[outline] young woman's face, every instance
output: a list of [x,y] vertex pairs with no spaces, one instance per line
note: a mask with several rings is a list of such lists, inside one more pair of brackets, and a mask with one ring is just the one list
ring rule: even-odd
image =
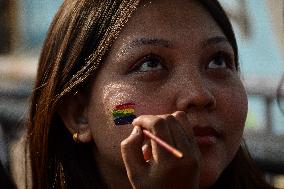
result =
[[97,75],[92,87],[90,101],[88,107],[88,120],[96,146],[95,155],[98,162],[112,168],[111,171],[118,174],[122,173],[126,176],[120,150],[120,142],[128,136],[134,127],[130,124],[117,126],[113,122],[112,111],[116,105],[128,103],[135,103],[135,115],[150,115],[170,114],[180,109],[186,113],[191,124],[184,130],[193,129],[197,127],[205,127],[218,132],[219,136],[215,142],[203,140],[197,135],[202,135],[205,131],[195,133],[197,142],[202,155],[202,166],[200,180],[201,187],[207,187],[213,184],[232,159],[239,147],[247,112],[247,98],[234,61],[234,52],[225,35],[210,14],[198,3],[194,1],[180,1],[163,0],[149,2],[141,5],[131,18],[114,44],[104,64]]

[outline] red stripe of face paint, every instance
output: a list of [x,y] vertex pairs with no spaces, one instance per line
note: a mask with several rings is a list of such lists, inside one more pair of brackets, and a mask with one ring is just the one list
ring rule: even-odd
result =
[[117,110],[128,109],[134,109],[135,104],[133,103],[128,103],[124,104],[115,106],[116,111]]

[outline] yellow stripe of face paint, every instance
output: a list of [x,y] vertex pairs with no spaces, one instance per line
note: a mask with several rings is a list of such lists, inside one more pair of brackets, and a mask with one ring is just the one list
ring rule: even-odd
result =
[[134,113],[134,109],[126,109],[122,110],[113,110],[112,113],[115,114],[123,114],[121,113],[125,114],[129,114]]

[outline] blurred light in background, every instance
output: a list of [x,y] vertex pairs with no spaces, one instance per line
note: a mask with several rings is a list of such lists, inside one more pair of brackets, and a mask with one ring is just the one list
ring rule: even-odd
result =
[[[274,96],[276,93],[276,89],[281,77],[284,73],[284,50],[282,44],[284,36],[283,9],[284,4],[282,0],[274,0],[270,1],[260,0],[220,0],[230,13],[234,28],[236,32],[240,55],[240,63],[242,74],[244,77],[245,82],[252,82],[245,80],[259,79],[265,80],[266,87],[263,83],[259,82],[259,86],[255,83],[255,88],[264,88],[275,89],[270,91]],[[254,129],[264,129],[266,121],[265,120],[265,106],[264,99],[258,95],[249,97],[249,110],[247,126]],[[272,104],[273,113],[272,117],[273,131],[277,131],[278,134],[284,134],[284,127],[282,126],[284,122],[284,117],[280,112],[276,103]],[[275,20],[276,15],[273,17],[272,13],[274,14],[278,13],[277,18],[280,20]],[[275,28],[275,21],[279,25]],[[282,36],[279,37],[278,33],[282,33]],[[256,124],[252,124],[254,120]]]
[[19,17],[20,34],[22,39],[21,41],[20,48],[30,51],[31,50],[35,50],[37,53],[39,48],[40,49],[44,39],[49,26],[58,8],[61,4],[63,0],[19,0],[18,2],[19,12],[20,16]]

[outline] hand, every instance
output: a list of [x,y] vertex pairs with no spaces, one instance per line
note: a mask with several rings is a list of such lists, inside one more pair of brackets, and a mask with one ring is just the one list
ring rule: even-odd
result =
[[[193,132],[186,115],[184,112],[179,111],[169,115],[159,115],[155,116],[151,115],[146,115],[140,116],[133,121],[134,129],[128,138],[121,142],[121,150],[122,156],[127,172],[128,177],[133,188],[138,189],[146,189],[153,188],[157,189],[161,188],[166,189],[180,189],[184,188],[189,189],[195,189],[199,188],[200,160],[200,152],[198,147],[194,140]],[[166,142],[179,150],[183,153],[183,157],[179,159],[159,145],[154,141],[151,140],[151,159],[146,162],[144,157],[149,155],[149,153],[144,151],[146,155],[141,151],[145,138],[142,129],[148,130]]]

